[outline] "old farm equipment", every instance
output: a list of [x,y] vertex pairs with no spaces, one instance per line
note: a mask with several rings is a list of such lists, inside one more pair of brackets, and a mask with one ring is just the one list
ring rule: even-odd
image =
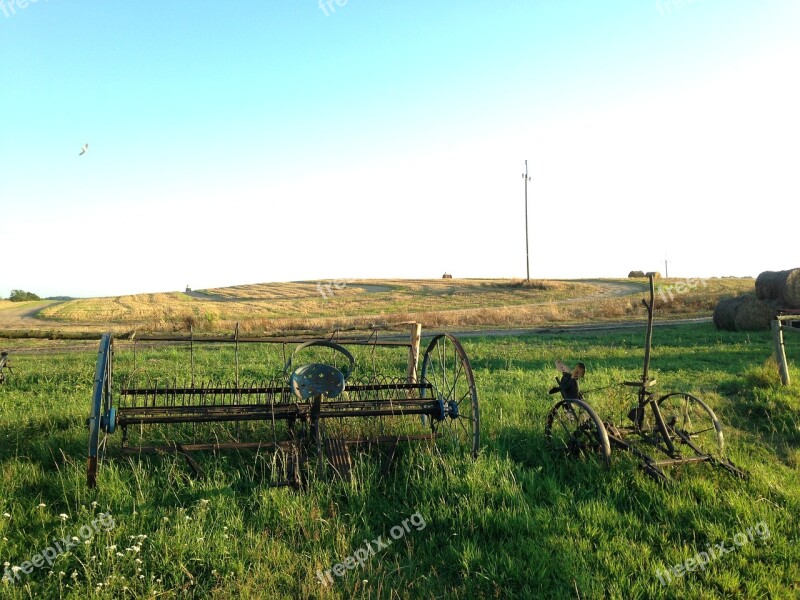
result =
[[561,375],[558,385],[550,390],[550,394],[560,392],[563,398],[552,408],[547,417],[545,428],[546,444],[554,451],[573,455],[598,454],[605,464],[609,464],[612,447],[618,447],[631,452],[641,460],[644,471],[658,481],[668,482],[663,467],[705,462],[719,466],[740,477],[747,475],[724,457],[724,439],[721,425],[713,410],[699,398],[687,393],[673,392],[661,395],[652,390],[656,382],[649,374],[652,340],[654,301],[653,274],[649,274],[649,301],[642,299],[648,315],[642,378],[637,381],[625,381],[620,385],[636,390],[636,402],[628,414],[629,425],[619,426],[602,420],[579,390],[579,379],[585,374],[585,366],[581,363],[571,369],[560,361],[555,364]]
[[[418,376],[420,326],[412,323],[410,339],[375,330],[359,334],[335,334],[322,338],[241,337],[237,329],[233,336],[157,335],[139,336],[124,342],[128,350],[116,352],[112,334],[103,334],[99,347],[89,424],[88,486],[96,487],[98,463],[105,453],[108,437],[120,430],[123,453],[156,453],[171,451],[184,455],[199,477],[203,473],[191,453],[206,450],[253,450],[271,453],[276,467],[286,478],[271,477],[272,485],[303,486],[310,454],[316,457],[318,470],[329,468],[345,480],[351,477],[349,447],[379,445],[387,447],[385,468],[390,464],[399,441],[436,440],[477,456],[480,430],[477,392],[469,360],[460,342],[450,334],[438,334],[429,341]],[[229,376],[228,380],[203,379],[201,362],[217,374],[224,366]],[[175,367],[175,359],[190,363],[185,368]],[[166,360],[158,355],[158,350],[168,353]],[[263,364],[272,359],[272,369]],[[383,372],[394,366],[394,374]]]

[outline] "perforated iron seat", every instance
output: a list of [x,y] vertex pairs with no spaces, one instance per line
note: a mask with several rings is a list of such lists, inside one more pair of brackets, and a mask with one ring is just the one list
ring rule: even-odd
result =
[[354,367],[354,359],[351,353],[343,347],[332,342],[324,341],[313,341],[299,345],[295,350],[286,365],[286,372],[290,369],[295,355],[305,348],[313,346],[321,346],[331,348],[348,359],[348,364],[343,371],[334,366],[323,363],[313,363],[296,367],[289,376],[289,385],[294,395],[303,401],[313,397],[324,396],[331,399],[338,396],[345,390],[346,382]]

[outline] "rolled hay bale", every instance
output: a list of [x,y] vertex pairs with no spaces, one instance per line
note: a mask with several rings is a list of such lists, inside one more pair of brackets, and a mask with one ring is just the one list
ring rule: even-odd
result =
[[660,279],[662,276],[660,272],[648,272],[644,275],[647,277],[649,277],[652,275],[654,279]]
[[713,321],[716,328],[721,330],[736,331],[749,331],[766,330],[770,328],[770,322],[773,315],[773,309],[767,304],[752,294],[743,294],[736,297],[724,298],[719,301],[713,313]]
[[740,302],[740,297],[728,297],[720,300],[715,307],[713,314],[713,322],[716,329],[730,331],[735,331],[735,318],[736,308]]
[[630,271],[628,275],[628,278],[643,278],[645,277],[645,273],[643,271],[639,270],[640,271]]
[[782,271],[764,271],[757,277],[755,285],[756,295],[758,299],[774,303],[780,308],[800,308],[800,268]]
[[745,298],[739,306],[736,312],[735,319],[736,331],[757,331],[770,329],[770,322],[774,315],[774,309],[751,294],[747,294]]

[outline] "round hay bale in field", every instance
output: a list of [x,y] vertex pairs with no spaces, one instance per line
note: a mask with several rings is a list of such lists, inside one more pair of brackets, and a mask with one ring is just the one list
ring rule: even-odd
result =
[[739,297],[728,297],[720,300],[715,307],[713,314],[713,322],[716,329],[720,330],[735,331],[735,318],[736,308],[740,302]]
[[654,279],[660,279],[662,276],[660,272],[648,272],[644,275],[647,277],[649,277],[652,275]]
[[645,277],[645,273],[643,271],[639,270],[640,271],[630,271],[628,275],[628,278],[643,278]]
[[768,271],[762,272],[756,280],[755,288],[758,299],[773,302],[782,308],[800,308],[800,269],[792,269],[778,272]]
[[752,294],[745,294],[735,297],[721,299],[715,308],[713,315],[713,321],[716,328],[721,330],[736,331],[753,331],[769,329],[773,311],[768,304],[758,299]]

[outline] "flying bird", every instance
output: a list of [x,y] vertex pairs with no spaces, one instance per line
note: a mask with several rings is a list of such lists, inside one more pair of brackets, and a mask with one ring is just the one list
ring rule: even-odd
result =
[[88,151],[88,143],[85,143],[81,148],[79,155],[80,156],[84,154]]

